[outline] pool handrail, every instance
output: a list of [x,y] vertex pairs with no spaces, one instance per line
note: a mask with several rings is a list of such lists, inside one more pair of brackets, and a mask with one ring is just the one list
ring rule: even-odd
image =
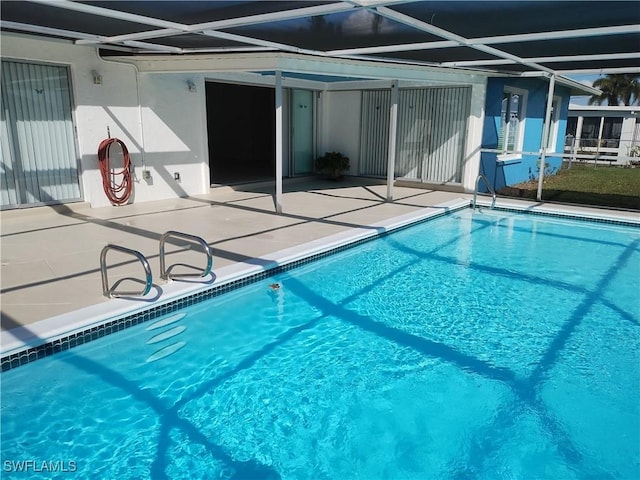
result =
[[474,210],[476,207],[476,203],[478,191],[479,183],[480,179],[482,179],[486,185],[489,191],[492,195],[492,202],[490,208],[493,209],[495,205],[496,201],[496,193],[490,184],[487,178],[484,174],[480,173],[476,179],[473,199],[472,206]]
[[[103,295],[109,298],[115,298],[129,296],[144,296],[150,292],[153,282],[151,268],[145,256],[141,253],[132,249],[114,244],[108,244],[101,250],[100,261],[101,275],[102,279]],[[122,292],[118,293],[114,292],[114,289],[117,284],[110,288],[107,275],[106,255],[109,250],[113,250],[132,255],[138,259],[142,264],[145,271],[146,280],[145,281],[145,289],[141,292]]]
[[205,277],[210,274],[213,266],[213,253],[211,247],[207,244],[205,240],[197,236],[181,232],[171,230],[166,232],[161,236],[160,243],[159,259],[160,261],[160,275],[162,279],[169,281],[173,279],[173,278],[195,276],[190,274],[170,274],[171,267],[166,268],[165,255],[165,243],[168,238],[172,237],[185,239],[199,244],[207,257],[207,265],[199,276],[200,278]]

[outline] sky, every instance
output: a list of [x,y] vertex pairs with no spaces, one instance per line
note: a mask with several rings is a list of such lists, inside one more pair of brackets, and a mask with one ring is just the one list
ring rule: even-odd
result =
[[[604,75],[592,74],[587,75],[585,74],[575,75],[567,74],[566,77],[584,84],[591,87],[594,81]],[[587,95],[583,96],[571,96],[570,103],[574,105],[587,105],[590,97],[591,96]]]

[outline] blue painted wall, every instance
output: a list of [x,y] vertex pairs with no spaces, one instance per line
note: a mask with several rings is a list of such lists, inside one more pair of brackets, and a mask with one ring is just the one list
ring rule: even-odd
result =
[[[501,104],[505,85],[528,91],[525,117],[525,123],[523,151],[536,152],[540,150],[549,81],[543,78],[488,78],[482,144],[482,148],[493,149],[498,148],[498,136],[501,120]],[[483,153],[481,155],[481,163],[480,172],[485,174],[496,190],[511,185],[538,178],[538,155],[523,155],[518,159],[503,161],[499,161],[496,153]],[[554,95],[561,97],[557,139],[555,149],[556,155],[563,153],[564,141],[570,96],[570,92],[568,88],[560,86],[556,83]],[[548,152],[546,159],[547,166],[545,170],[545,175],[554,173],[560,168],[562,161],[561,157]]]

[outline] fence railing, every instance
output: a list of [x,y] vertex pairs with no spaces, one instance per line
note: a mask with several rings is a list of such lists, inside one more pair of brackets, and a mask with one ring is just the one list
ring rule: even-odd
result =
[[569,157],[569,161],[588,162],[614,163],[624,165],[637,162],[640,162],[640,140],[607,139],[577,138],[568,135],[565,139],[565,145],[564,149],[565,157]]

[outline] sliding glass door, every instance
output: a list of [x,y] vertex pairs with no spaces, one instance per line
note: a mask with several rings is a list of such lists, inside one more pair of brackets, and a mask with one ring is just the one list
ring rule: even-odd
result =
[[313,172],[314,168],[314,140],[313,136],[314,130],[314,113],[313,92],[309,90],[302,90],[294,89],[292,93],[291,109],[292,111],[293,167],[293,175],[309,174]]
[[3,60],[1,79],[1,118],[0,131],[1,137],[0,162],[0,207],[6,208],[73,201],[81,200],[81,196],[72,111],[69,70],[65,67]]
[[[462,172],[467,124],[470,108],[470,97],[471,89],[467,87],[433,87],[417,89],[400,89],[399,94],[395,177],[429,183],[460,183]],[[372,90],[363,92],[360,174],[382,177],[386,176],[389,138],[389,112],[391,104],[390,90]]]

